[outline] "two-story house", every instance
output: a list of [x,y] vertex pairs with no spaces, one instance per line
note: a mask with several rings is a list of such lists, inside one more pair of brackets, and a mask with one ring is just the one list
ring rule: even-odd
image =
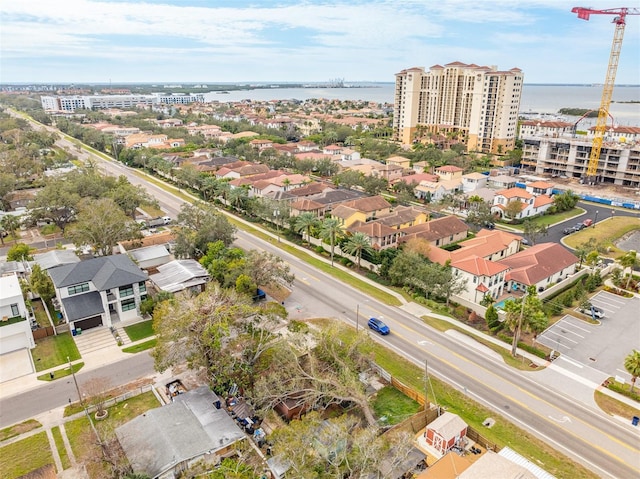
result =
[[48,270],[55,287],[57,302],[60,306],[61,312],[73,331],[79,328],[83,330],[103,325],[112,326],[114,321],[124,321],[138,316],[140,303],[147,297],[146,281],[147,273],[143,271],[126,255],[112,255],[85,260],[78,263],[59,266]]
[[33,349],[35,345],[28,313],[18,278],[15,274],[0,277],[0,355],[25,348]]
[[499,263],[511,268],[504,280],[509,291],[519,290],[524,291],[530,286],[535,286],[536,290],[540,292],[559,281],[575,273],[576,267],[580,259],[558,243],[540,243],[499,261]]
[[[543,213],[553,205],[553,199],[545,194],[535,195],[522,188],[515,187],[496,192],[491,210],[495,214],[512,219],[521,219],[535,216]],[[509,216],[508,211],[508,205],[514,202],[519,203],[520,211],[516,213],[511,212]]]

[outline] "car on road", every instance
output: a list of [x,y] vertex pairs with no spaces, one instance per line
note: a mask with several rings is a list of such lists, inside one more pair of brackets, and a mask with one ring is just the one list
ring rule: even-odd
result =
[[599,319],[604,318],[605,314],[604,315],[604,310],[598,307],[591,304],[590,304],[585,307],[580,307],[579,310],[582,313],[593,317],[597,319]]
[[577,223],[573,228],[577,231],[581,231],[583,229],[587,227],[588,226],[583,223]]
[[593,222],[593,220],[591,219],[585,219],[582,224],[586,227],[592,226]]
[[575,227],[569,227],[564,229],[563,228],[562,232],[564,235],[568,235],[576,232],[577,230],[576,231]]
[[368,320],[368,327],[372,330],[377,332],[382,335],[388,335],[390,332],[390,328],[381,320],[377,318],[373,317]]

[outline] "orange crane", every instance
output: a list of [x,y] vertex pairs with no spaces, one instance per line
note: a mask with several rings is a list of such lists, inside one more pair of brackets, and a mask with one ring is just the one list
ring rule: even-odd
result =
[[606,128],[606,123],[612,96],[626,22],[625,21],[626,15],[640,15],[640,9],[634,8],[622,8],[599,10],[582,7],[574,7],[571,12],[577,14],[578,18],[588,21],[592,14],[616,15],[611,23],[615,23],[615,30],[600,106],[585,180],[586,184],[595,184],[604,135]]

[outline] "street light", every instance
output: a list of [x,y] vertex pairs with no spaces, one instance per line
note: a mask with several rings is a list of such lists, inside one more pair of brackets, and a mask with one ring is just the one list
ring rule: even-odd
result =
[[595,211],[595,216],[593,224],[594,229],[597,222],[598,214],[598,210]]

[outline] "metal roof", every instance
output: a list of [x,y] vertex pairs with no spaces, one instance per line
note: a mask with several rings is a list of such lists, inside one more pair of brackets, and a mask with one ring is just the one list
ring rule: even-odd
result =
[[181,291],[190,287],[203,284],[209,281],[209,276],[205,268],[196,261],[192,259],[186,259],[182,260],[175,260],[157,267],[159,272],[150,276],[150,279],[156,286],[164,291],[171,292]]
[[167,256],[170,256],[170,253],[164,245],[154,245],[150,246],[134,249],[127,252],[132,259],[137,262],[142,262]]
[[57,266],[68,264],[72,264],[80,262],[82,260],[76,255],[75,251],[63,249],[58,250],[54,250],[44,253],[34,255],[34,262],[38,264],[43,270],[47,270]]

